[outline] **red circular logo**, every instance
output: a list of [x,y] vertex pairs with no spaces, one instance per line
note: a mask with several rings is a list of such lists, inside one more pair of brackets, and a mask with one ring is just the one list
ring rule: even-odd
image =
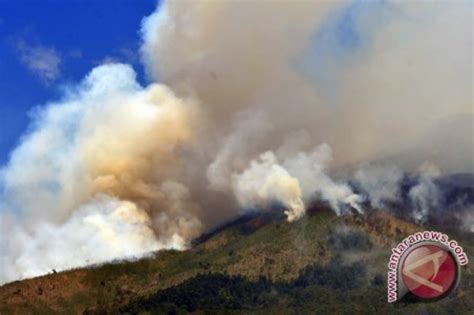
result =
[[457,263],[450,251],[441,246],[430,244],[418,246],[408,253],[403,259],[401,272],[403,281],[407,289],[416,296],[423,299],[434,299],[448,293],[454,286],[457,280],[458,272],[457,267]]

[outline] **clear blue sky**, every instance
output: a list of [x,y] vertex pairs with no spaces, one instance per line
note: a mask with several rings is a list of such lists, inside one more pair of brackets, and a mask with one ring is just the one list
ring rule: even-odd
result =
[[30,109],[60,96],[62,85],[78,81],[95,66],[107,60],[119,61],[133,64],[139,75],[139,81],[144,81],[143,69],[139,60],[138,49],[140,41],[139,31],[141,19],[154,11],[157,0],[48,0],[44,1],[32,0],[0,0],[0,167],[8,160],[8,155],[28,126],[28,113]]

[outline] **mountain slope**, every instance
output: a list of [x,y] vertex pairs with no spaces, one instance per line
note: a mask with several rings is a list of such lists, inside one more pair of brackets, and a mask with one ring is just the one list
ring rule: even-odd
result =
[[[448,298],[433,304],[406,304],[390,305],[385,302],[385,277],[390,248],[409,234],[426,228],[403,221],[381,211],[373,213],[367,217],[355,216],[336,217],[331,211],[321,208],[314,208],[303,219],[289,224],[278,214],[268,212],[256,215],[247,215],[198,239],[190,250],[182,252],[166,251],[132,262],[119,262],[53,274],[33,279],[11,283],[0,288],[0,314],[57,313],[79,314],[86,313],[134,313],[158,309],[162,311],[229,310],[251,312],[264,312],[281,310],[289,307],[302,312],[320,311],[335,312],[353,311],[357,313],[375,313],[383,310],[404,313],[426,310],[431,313],[455,309],[459,314],[474,307],[473,301],[467,297],[474,295],[474,279],[472,266],[463,269],[462,281],[459,290]],[[468,235],[454,235],[450,232],[451,237],[458,239],[470,257],[474,255],[474,244]]]

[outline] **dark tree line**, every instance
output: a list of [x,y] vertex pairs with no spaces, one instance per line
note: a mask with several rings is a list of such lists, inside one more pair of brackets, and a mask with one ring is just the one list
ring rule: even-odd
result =
[[261,276],[257,281],[250,281],[241,276],[233,276],[217,273],[200,274],[179,285],[160,291],[146,298],[142,298],[132,302],[127,306],[121,309],[121,313],[136,314],[145,311],[154,311],[158,313],[168,313],[191,312],[198,310],[244,310],[261,309],[286,301],[291,304],[305,303],[300,300],[309,298],[304,293],[306,288],[317,286],[344,291],[354,289],[362,286],[366,276],[365,266],[360,263],[345,265],[337,257],[330,264],[323,266],[309,266],[305,268],[297,279],[288,283],[284,282],[274,282]]

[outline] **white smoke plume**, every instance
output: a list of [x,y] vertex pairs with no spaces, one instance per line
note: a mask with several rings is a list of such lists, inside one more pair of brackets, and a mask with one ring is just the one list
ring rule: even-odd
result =
[[5,199],[3,207],[15,212],[14,229],[2,228],[2,269],[0,281],[36,275],[55,269],[60,270],[113,259],[137,255],[163,248],[184,248],[188,241],[199,235],[202,227],[198,214],[199,206],[191,201],[188,189],[177,180],[181,162],[175,152],[192,142],[192,131],[195,102],[178,99],[165,85],[151,85],[144,89],[136,83],[133,70],[127,65],[106,65],[94,69],[79,86],[62,100],[37,111],[32,129],[12,155],[11,161],[1,174]]
[[401,199],[400,184],[403,178],[403,171],[398,167],[394,165],[370,165],[359,168],[354,174],[354,178],[361,186],[364,191],[368,193],[369,197],[370,205],[375,208],[383,208],[387,207],[387,204],[391,202],[395,202]]
[[258,161],[252,161],[250,167],[240,174],[234,174],[234,192],[241,206],[245,208],[250,207],[256,207],[265,208],[270,206],[269,202],[279,202],[288,209],[286,213],[290,222],[300,218],[304,214],[305,208],[302,198],[301,189],[298,180],[290,175],[286,169],[279,165],[274,154],[270,151],[262,154]]
[[61,270],[102,262],[110,261],[119,257],[124,258],[147,254],[153,251],[164,248],[182,249],[185,245],[184,241],[177,233],[163,243],[158,240],[153,232],[151,219],[147,213],[130,202],[122,201],[109,197],[104,196],[82,206],[76,210],[68,220],[60,225],[44,222],[37,225],[29,232],[21,229],[16,226],[9,232],[15,235],[12,243],[8,244],[10,256],[3,257],[4,261],[3,267],[6,278],[1,280],[11,280],[18,276],[27,277],[48,273],[54,268]]
[[[402,203],[404,198],[402,189],[404,180],[407,175],[398,167],[392,164],[374,165],[367,165],[356,170],[353,179],[367,196],[369,202],[371,207],[381,209],[391,209],[391,204]],[[435,183],[436,178],[440,177],[440,172],[438,168],[432,164],[425,162],[419,168],[416,172],[412,172],[412,176],[416,176],[416,183],[410,186],[407,193],[407,197],[413,220],[418,223],[425,223],[428,217],[429,210],[438,207],[440,200],[440,193]]]
[[305,199],[308,203],[315,199],[320,199],[328,202],[338,215],[342,214],[342,207],[347,205],[352,207],[360,213],[364,213],[359,203],[362,201],[361,197],[354,193],[350,187],[344,183],[338,183],[333,180],[326,174],[329,164],[332,159],[332,151],[328,144],[321,144],[308,153],[300,152],[294,156],[286,159],[283,164],[287,168],[291,174],[297,178],[301,185]]
[[[342,207],[351,206],[360,213],[363,213],[360,203],[362,199],[359,195],[355,194],[347,184],[334,182],[325,172],[332,157],[331,148],[326,144],[322,144],[308,153],[300,151],[293,156],[285,158],[280,165],[274,152],[268,151],[260,155],[259,160],[253,160],[248,168],[242,174],[233,174],[233,183],[234,193],[242,207],[257,207],[264,208],[269,206],[269,202],[279,202],[288,209],[286,213],[290,222],[300,218],[305,212],[306,207],[313,201],[317,199],[328,202],[338,215],[342,214]],[[286,150],[278,150],[283,153]]]
[[471,233],[474,233],[474,209],[472,208],[468,209],[467,208],[466,214],[462,219],[463,225],[463,229]]
[[[152,84],[144,87],[137,83],[133,69],[129,65],[109,64],[94,68],[79,85],[69,88],[61,100],[49,103],[36,110],[32,124],[0,174],[0,255],[2,263],[0,283],[47,272],[140,255],[163,248],[183,249],[204,230],[233,216],[243,207],[264,207],[276,202],[284,205],[289,222],[300,218],[313,200],[324,200],[340,215],[350,208],[363,212],[363,196],[356,193],[343,176],[333,179],[338,171],[349,173],[360,165],[385,165],[387,159],[399,168],[355,172],[355,178],[369,193],[370,205],[378,207],[399,196],[403,173],[415,170],[422,161],[431,161],[444,172],[465,172],[474,170],[472,127],[472,5],[466,2],[413,3],[390,1],[377,3],[341,1],[183,1],[164,1],[142,24],[142,55]],[[417,220],[423,221],[429,208],[436,203],[435,175],[425,175],[409,193]]]
[[439,194],[437,186],[434,184],[434,180],[440,175],[440,171],[433,165],[428,163],[424,163],[420,168],[420,178],[418,184],[410,189],[409,196],[413,206],[413,216],[415,221],[424,223],[426,220],[428,215],[429,209],[437,207],[439,202]]

